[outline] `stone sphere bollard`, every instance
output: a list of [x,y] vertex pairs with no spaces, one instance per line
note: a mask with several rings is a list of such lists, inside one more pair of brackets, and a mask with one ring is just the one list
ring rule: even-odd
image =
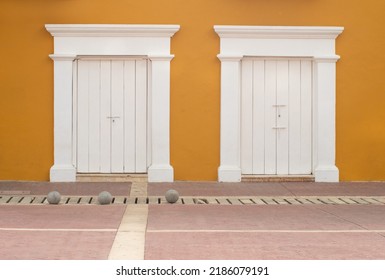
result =
[[59,204],[60,200],[61,200],[61,196],[59,192],[57,191],[53,191],[49,192],[47,196],[47,200],[49,203],[50,204]]
[[99,204],[103,205],[110,204],[112,200],[112,197],[110,193],[106,191],[102,191],[98,196],[98,200]]
[[165,195],[166,201],[170,203],[174,203],[178,201],[179,197],[179,193],[175,190],[171,189],[167,191]]

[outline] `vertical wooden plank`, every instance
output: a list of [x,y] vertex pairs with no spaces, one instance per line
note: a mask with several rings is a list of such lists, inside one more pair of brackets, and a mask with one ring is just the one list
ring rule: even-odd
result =
[[77,150],[78,140],[77,134],[78,110],[78,61],[80,60],[77,60],[73,61],[73,86],[72,84],[73,92],[73,97],[72,101],[73,115],[72,125],[73,129],[72,128],[73,133],[72,138],[73,147],[72,152],[72,162],[73,166],[77,167]]
[[101,61],[101,70],[100,93],[100,102],[101,107],[100,116],[101,114],[100,123],[100,131],[101,135],[100,142],[100,171],[103,173],[111,173],[111,119],[109,118],[111,115],[111,61]]
[[152,111],[151,107],[152,101],[151,102],[152,95],[151,91],[150,82],[152,80],[151,75],[152,75],[151,68],[152,70],[151,62],[149,59],[147,62],[147,72],[148,76],[147,87],[148,91],[147,92],[147,113],[148,117],[147,128],[147,169],[152,163],[152,141],[151,143],[152,135],[152,124],[151,122],[152,118],[152,114],[151,116]]
[[289,64],[289,124],[288,128],[289,132],[289,174],[301,174],[300,168],[301,150],[301,73],[300,69],[301,69],[300,61],[290,61]]
[[265,174],[276,174],[277,171],[276,166],[276,129],[273,128],[276,127],[276,111],[275,104],[276,106],[277,76],[277,62],[270,60],[266,60],[265,65]]
[[264,60],[257,60],[253,62],[253,70],[254,68],[253,78],[253,133],[252,137],[253,141],[253,174],[265,174],[265,64]]
[[300,170],[301,174],[311,174],[312,166],[312,61],[301,61],[301,166]]
[[88,171],[91,172],[96,173],[100,172],[100,123],[101,119],[100,110],[100,61],[88,61],[89,69],[89,120],[89,131],[88,142],[89,148],[89,167]]
[[289,153],[288,146],[288,96],[289,89],[288,72],[288,60],[277,61],[277,104],[276,109],[277,127],[280,127],[277,130],[277,174],[288,174],[288,164],[289,160],[288,157]]
[[143,173],[147,172],[147,61],[143,59],[136,61],[136,122],[135,126],[136,146],[136,165],[135,172],[139,173]]
[[113,118],[111,122],[112,129],[111,130],[111,173],[123,173],[124,158],[123,160],[124,154],[123,144],[124,132],[123,121],[124,111],[124,84],[123,79],[124,65],[123,61],[111,61],[111,72],[112,70],[111,79],[111,114]]
[[242,174],[252,174],[253,172],[253,110],[253,60],[243,60],[241,68],[242,73],[241,88],[242,86],[241,95],[241,166]]
[[88,172],[88,154],[89,146],[88,148],[89,124],[89,110],[88,106],[89,84],[89,75],[88,62],[80,60],[78,62],[78,109],[77,107],[78,115],[78,120],[77,129],[78,133],[77,152],[77,172]]
[[135,121],[136,117],[135,106],[136,101],[135,100],[135,60],[125,60],[124,63],[124,171],[128,173],[135,172],[135,147],[136,143],[135,134]]

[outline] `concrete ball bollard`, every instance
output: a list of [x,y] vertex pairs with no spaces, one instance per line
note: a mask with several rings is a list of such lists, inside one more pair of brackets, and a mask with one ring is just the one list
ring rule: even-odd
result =
[[169,203],[173,203],[177,202],[179,198],[179,193],[175,190],[171,189],[167,191],[165,195],[166,201]]
[[47,200],[49,204],[59,204],[60,200],[61,200],[61,196],[59,192],[57,191],[52,191],[50,192],[49,192],[47,196]]
[[110,204],[112,201],[112,197],[110,193],[106,191],[102,191],[98,196],[98,200],[99,204],[103,205]]

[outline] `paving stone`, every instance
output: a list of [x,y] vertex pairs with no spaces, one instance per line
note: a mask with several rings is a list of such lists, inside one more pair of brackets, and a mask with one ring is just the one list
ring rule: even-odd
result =
[[275,201],[279,204],[291,204],[285,200],[286,199],[280,198],[274,198],[273,200]]
[[370,204],[368,201],[364,200],[361,198],[351,198],[351,200],[355,201],[359,204]]
[[173,204],[183,204],[181,199],[180,198]]
[[207,200],[209,204],[219,204],[217,200],[215,198],[209,197],[205,199]]
[[262,199],[257,197],[252,197],[254,198],[251,198],[254,203],[258,205],[266,205],[266,204]]
[[370,203],[373,204],[383,204],[383,203],[374,198],[369,198],[365,197],[364,199]]
[[206,199],[202,198],[195,198],[193,199],[195,204],[208,204],[208,201]]
[[22,196],[13,196],[9,202],[7,203],[10,204],[18,204],[19,202],[22,198]]
[[89,204],[90,200],[92,197],[88,196],[84,197],[81,197],[79,204],[86,205],[84,204]]
[[272,199],[274,198],[267,197],[262,198],[263,202],[264,200],[266,204],[271,204],[275,205],[278,203]]
[[137,200],[136,204],[147,204],[147,198],[145,197],[138,197]]
[[80,197],[70,197],[70,198],[67,203],[68,204],[78,204],[79,198]]
[[159,197],[149,197],[149,204],[159,204]]
[[342,205],[346,205],[347,203],[341,200],[337,197],[331,197],[327,199],[333,204]]
[[185,205],[186,204],[194,204],[194,202],[192,198],[190,197],[182,197],[182,199]]
[[297,198],[295,199],[299,201],[303,204],[314,204],[314,203],[310,201],[306,198]]
[[321,204],[321,202],[316,198],[310,197],[305,199],[311,202],[309,203],[316,204]]
[[256,204],[250,199],[239,199],[242,204],[247,205],[251,205]]
[[[299,205],[303,204],[330,205],[369,205],[373,204],[377,205],[381,205],[385,204],[385,197],[347,196],[321,196],[299,197],[282,196],[274,197],[249,197],[245,196],[237,197],[232,196],[228,197],[219,196],[219,197],[212,196],[206,197],[191,197],[180,197],[175,204],[183,204],[187,205],[191,204],[230,205],[250,205],[254,204],[261,205]],[[20,195],[6,196],[0,196],[0,204],[26,205],[31,204],[49,204],[45,196],[24,196]],[[166,200],[164,196],[136,197],[114,196],[114,204],[169,204]],[[62,196],[61,199],[60,204],[64,205],[69,204],[73,205],[80,204],[98,204],[98,196],[72,196],[68,197]]]
[[128,197],[126,201],[126,204],[135,204],[136,202],[136,197]]
[[294,198],[286,198],[284,199],[289,202],[289,204],[295,205],[299,205],[303,204]]
[[5,203],[9,200],[10,200],[12,196],[2,196],[0,199],[0,203]]
[[334,204],[332,201],[325,197],[320,197],[316,199],[319,201],[319,204]]
[[217,199],[219,203],[219,204],[224,205],[230,205],[230,201],[229,203],[228,199],[224,198],[217,198]]
[[31,203],[34,198],[33,196],[25,196],[24,195],[23,200],[18,204],[25,205],[31,204]]
[[46,197],[44,196],[36,196],[33,201],[32,204],[42,204],[46,199]]
[[354,204],[352,205],[357,204],[359,204],[357,202],[353,200],[346,197],[341,197],[340,199],[344,201],[348,204]]
[[91,205],[95,205],[98,204],[98,196],[92,196],[91,202],[90,203]]
[[161,197],[160,199],[161,203],[159,204],[169,204],[165,198],[166,197]]
[[228,199],[232,205],[242,205],[242,203],[238,200],[240,199],[234,198],[228,198]]
[[377,198],[375,198],[376,200],[382,203],[385,203],[385,198],[381,197]]
[[125,197],[121,196],[115,196],[113,199],[113,204],[124,204]]

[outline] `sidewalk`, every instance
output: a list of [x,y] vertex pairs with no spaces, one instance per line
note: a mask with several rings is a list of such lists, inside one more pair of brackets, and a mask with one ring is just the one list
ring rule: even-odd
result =
[[[58,190],[62,195],[75,196],[96,196],[100,191],[107,190],[115,197],[128,197],[125,203],[108,205],[86,204],[68,204],[54,205],[44,204],[26,205],[0,203],[0,259],[149,259],[385,259],[385,183],[341,183],[337,184],[317,183],[234,183],[199,182],[154,183],[138,185],[127,183],[82,183],[4,182],[0,183],[0,197],[14,193],[21,195],[45,195],[52,190]],[[181,197],[180,204],[151,204],[152,198],[162,197],[169,188],[177,189]],[[188,199],[196,202],[196,198],[205,198],[209,204],[181,204]],[[254,201],[267,201],[267,196],[272,200],[270,204],[245,203],[245,197]],[[141,205],[128,203],[130,197],[142,201]],[[220,203],[223,198],[227,201],[238,201],[238,205]]]

